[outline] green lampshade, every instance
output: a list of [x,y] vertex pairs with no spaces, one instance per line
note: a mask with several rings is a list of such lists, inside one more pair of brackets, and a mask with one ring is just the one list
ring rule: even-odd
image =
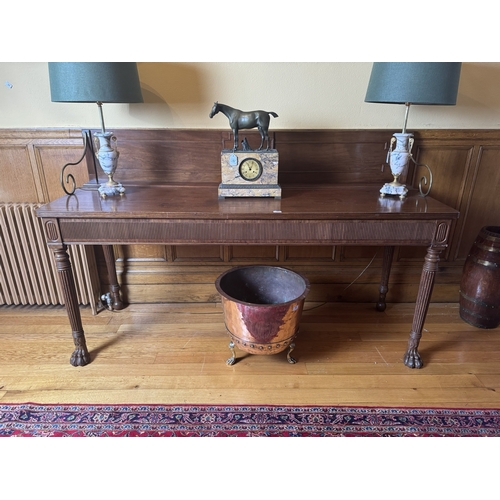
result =
[[51,101],[56,102],[142,103],[143,99],[139,79],[137,66],[136,62],[48,62],[51,97]]
[[379,62],[373,64],[372,70],[364,102],[377,103],[386,103],[403,104],[407,103],[421,105],[455,105],[457,97],[461,68],[461,62]]

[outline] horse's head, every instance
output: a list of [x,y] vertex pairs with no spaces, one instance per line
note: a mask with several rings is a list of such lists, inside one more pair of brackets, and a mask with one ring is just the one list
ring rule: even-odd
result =
[[209,118],[213,118],[213,116],[219,112],[219,105],[217,101],[216,101],[213,106],[210,113],[209,114]]

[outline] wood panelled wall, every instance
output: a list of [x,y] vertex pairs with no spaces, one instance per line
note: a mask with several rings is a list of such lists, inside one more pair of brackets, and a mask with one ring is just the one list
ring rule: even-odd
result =
[[[117,267],[125,300],[132,302],[208,302],[219,300],[214,285],[216,277],[230,266],[261,263],[285,266],[307,275],[312,285],[308,301],[376,301],[382,254],[381,249],[369,247],[218,246],[172,246],[136,245],[115,248]],[[500,225],[500,130],[426,130],[415,134],[414,157],[405,183],[417,186],[422,176],[428,177],[426,165],[431,168],[433,175],[431,196],[459,210],[462,215],[452,229],[450,246],[442,257],[433,295],[433,302],[457,302],[463,263],[477,234],[484,225]],[[371,183],[375,192],[391,178],[389,167],[385,163],[389,141],[394,130],[285,130],[272,132],[272,140],[280,155],[279,182],[286,197],[286,187],[293,184],[356,183]],[[220,151],[233,143],[230,132],[220,130],[175,130],[127,129],[115,130],[121,157],[115,178],[126,186],[140,183],[175,184],[187,191],[192,183],[213,184],[215,197],[220,179]],[[76,162],[82,156],[82,136],[80,131],[51,129],[17,130],[0,129],[0,201],[46,202],[64,195],[60,182],[61,167],[68,162]],[[416,295],[425,249],[402,247],[396,251],[387,300],[395,302],[413,302]],[[88,180],[87,164],[83,162],[70,169],[80,186]],[[96,247],[96,253],[101,266],[102,288],[106,292],[107,280],[100,252]],[[253,131],[246,134],[251,145],[257,145],[259,139]]]

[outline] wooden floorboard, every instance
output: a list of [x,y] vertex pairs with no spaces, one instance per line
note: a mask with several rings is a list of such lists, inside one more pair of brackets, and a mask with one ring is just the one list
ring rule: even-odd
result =
[[225,363],[230,354],[221,304],[134,304],[121,311],[105,311],[93,316],[89,308],[82,308],[81,313],[92,362],[84,367],[74,367],[69,364],[73,343],[65,308],[61,307],[0,306],[0,401],[4,403],[24,402],[59,403],[243,404],[405,406],[500,408],[500,329],[480,330],[460,320],[458,304],[431,304],[420,347],[425,366],[419,370],[410,370],[402,362],[412,321],[413,304],[389,304],[385,312],[377,312],[372,304],[306,303],[293,355],[297,360],[296,364],[287,363],[286,352],[273,355],[252,355],[236,349],[237,361],[232,367]]

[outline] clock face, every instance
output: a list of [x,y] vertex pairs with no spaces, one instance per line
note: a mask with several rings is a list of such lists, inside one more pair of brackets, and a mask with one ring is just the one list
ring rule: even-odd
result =
[[240,175],[244,180],[251,181],[255,181],[261,176],[262,172],[262,164],[258,160],[251,158],[247,158],[242,161],[239,168]]

